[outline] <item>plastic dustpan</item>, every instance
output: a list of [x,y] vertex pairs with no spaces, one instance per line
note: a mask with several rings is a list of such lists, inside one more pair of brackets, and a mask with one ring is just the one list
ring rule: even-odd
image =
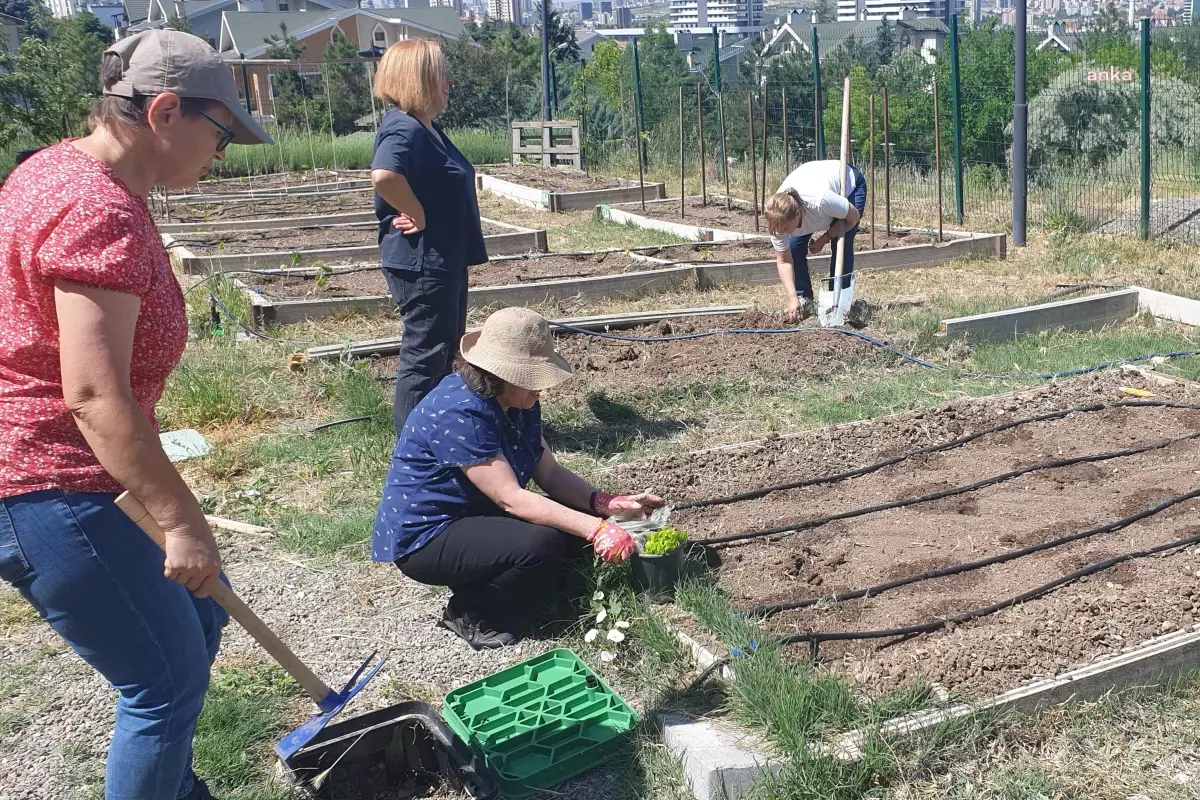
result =
[[555,649],[446,694],[443,711],[447,724],[483,758],[486,765],[498,775],[500,791],[505,798],[520,798],[573,777],[601,763],[617,747],[637,722],[637,714],[570,649]]

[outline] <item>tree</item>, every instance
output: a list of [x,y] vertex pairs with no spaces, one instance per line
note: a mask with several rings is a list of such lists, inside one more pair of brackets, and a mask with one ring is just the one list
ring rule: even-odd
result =
[[892,24],[885,14],[880,23],[879,32],[874,43],[875,59],[879,66],[890,64],[895,54],[896,46],[895,32]]
[[758,90],[762,85],[764,75],[766,42],[760,37],[755,36],[751,39],[743,54],[739,65],[738,76],[738,87],[747,90]]
[[54,20],[47,8],[35,0],[0,0],[0,12],[22,21],[19,30],[21,37],[34,36],[43,39],[49,38]]
[[193,33],[191,22],[187,17],[181,17],[174,13],[166,22],[166,27],[172,29],[186,33]]
[[818,20],[819,23],[834,23],[838,21],[838,16],[836,0],[818,0],[817,10]]
[[[269,74],[272,87],[273,102],[276,120],[280,126],[293,127],[311,127],[312,121],[307,102],[312,92],[308,83],[294,68],[272,68]],[[280,23],[280,33],[263,38],[268,47],[265,53],[267,58],[294,61],[307,49],[290,34],[285,23]]]
[[[343,135],[357,131],[356,121],[371,114],[370,87],[363,64],[331,64],[322,66],[322,79],[326,84],[326,110],[322,112],[321,129]],[[328,60],[357,58],[357,48],[344,38],[326,44],[322,54]]]
[[[556,60],[563,62],[578,62],[580,58],[580,53],[576,40],[574,28],[558,11],[551,8],[548,27],[550,33],[549,40],[549,47]],[[535,3],[534,16],[536,21],[533,27],[534,37],[540,47],[542,12],[542,2]]]
[[503,55],[494,51],[475,46],[464,38],[442,42],[442,47],[453,82],[448,106],[439,119],[441,125],[454,128],[480,126],[506,119],[506,63]]

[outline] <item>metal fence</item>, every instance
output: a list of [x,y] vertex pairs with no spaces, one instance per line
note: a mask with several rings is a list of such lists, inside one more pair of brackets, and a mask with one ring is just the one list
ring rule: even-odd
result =
[[[1142,69],[1151,62],[1150,36],[1143,34],[1138,64],[1103,64],[1105,53],[1079,52],[1076,64],[1029,91],[1028,221],[1042,227],[1200,241],[1200,84],[1169,69]],[[728,194],[762,203],[795,165],[812,158],[838,158],[842,85],[840,75],[824,74],[819,57],[814,67],[781,80],[768,66],[746,88],[719,92],[704,74],[680,76],[674,86],[641,86],[636,73],[620,81],[616,104],[590,96],[584,86],[556,98],[560,115],[580,121],[583,165],[585,170],[668,183],[669,192]],[[999,231],[1012,227],[1011,149],[1012,77],[956,68],[957,25],[940,64],[909,55],[907,81],[892,80],[884,69],[874,80],[852,80],[851,160],[868,176],[878,225]],[[363,167],[369,164],[371,139],[382,107],[370,97],[371,61],[335,63],[255,62],[231,66],[252,107],[275,126],[277,145],[232,151],[224,172]],[[507,120],[497,120],[494,130],[462,132],[460,146],[476,163],[507,160]]]

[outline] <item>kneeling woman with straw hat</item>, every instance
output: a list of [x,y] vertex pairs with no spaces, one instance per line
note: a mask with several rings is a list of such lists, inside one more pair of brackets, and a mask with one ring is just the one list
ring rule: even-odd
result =
[[[558,463],[542,435],[539,395],[571,377],[571,366],[555,351],[547,320],[525,308],[506,308],[491,315],[481,329],[464,335],[456,371],[439,383],[408,416],[396,447],[376,519],[371,551],[374,562],[394,562],[406,576],[424,584],[449,586],[453,592],[442,623],[477,649],[502,647],[517,642],[520,618],[547,588],[547,580],[586,540],[605,561],[622,561],[632,553],[634,545],[627,531],[605,519],[615,513],[644,515],[664,502],[651,494],[611,495],[600,491]],[[531,479],[545,492],[544,496],[525,489]]]

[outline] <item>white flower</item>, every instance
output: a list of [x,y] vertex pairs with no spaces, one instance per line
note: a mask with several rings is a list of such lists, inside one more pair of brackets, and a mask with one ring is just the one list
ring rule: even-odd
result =
[[610,662],[616,658],[615,654],[609,651],[602,651],[600,655],[601,661],[605,663]]
[[602,601],[605,595],[603,591],[597,591],[593,594],[592,599],[594,601]]
[[620,643],[626,638],[624,633],[619,630],[614,628],[609,631],[606,638],[613,643]]
[[584,639],[585,643],[589,644],[595,641],[599,633],[598,629],[591,629],[585,634]]
[[602,608],[596,615],[596,623],[603,623],[608,616],[608,612],[606,608]]
[[621,620],[616,622],[616,627],[622,629],[626,629],[630,628],[630,623],[627,621]]

